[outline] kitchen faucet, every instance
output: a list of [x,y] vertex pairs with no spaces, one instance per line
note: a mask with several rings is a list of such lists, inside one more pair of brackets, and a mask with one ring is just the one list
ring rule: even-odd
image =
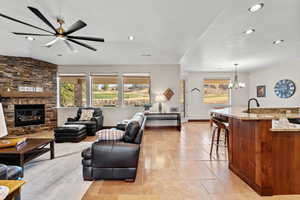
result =
[[260,105],[257,99],[255,98],[250,98],[248,101],[248,108],[247,112],[250,113],[250,106],[252,101],[255,101],[258,108],[259,106],[260,108]]

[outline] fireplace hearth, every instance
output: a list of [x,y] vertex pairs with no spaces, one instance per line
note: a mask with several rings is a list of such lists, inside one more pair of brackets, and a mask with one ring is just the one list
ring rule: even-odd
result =
[[29,105],[27,104],[25,105],[16,105],[14,106],[15,114],[15,127],[25,126],[34,125],[38,125],[45,124],[45,105],[43,104],[33,104]]

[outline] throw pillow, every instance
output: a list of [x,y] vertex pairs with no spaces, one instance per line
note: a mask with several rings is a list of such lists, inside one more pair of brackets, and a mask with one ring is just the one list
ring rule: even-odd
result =
[[120,130],[112,129],[105,129],[101,130],[96,133],[98,137],[98,141],[119,141],[123,139],[125,132]]
[[91,120],[91,119],[93,116],[94,110],[84,109],[83,109],[81,113],[80,120],[83,121],[87,121]]

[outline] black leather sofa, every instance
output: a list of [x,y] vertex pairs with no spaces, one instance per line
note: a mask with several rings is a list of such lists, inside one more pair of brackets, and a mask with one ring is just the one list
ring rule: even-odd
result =
[[140,150],[140,145],[142,141],[144,130],[146,118],[144,115],[140,115],[140,121],[132,121],[127,124],[125,131],[125,135],[121,141],[100,141],[93,143],[91,148],[85,149],[82,153],[83,176],[84,180],[90,181],[95,180],[118,180],[133,181],[135,180],[138,166]]
[[[68,125],[73,124],[81,125],[85,125],[86,127],[86,132],[88,136],[94,136],[96,132],[102,129],[103,127],[103,116],[101,108],[94,108],[89,107],[85,108],[79,108],[77,112],[77,116],[74,118],[68,118],[66,123],[64,124]],[[93,117],[91,120],[85,121],[80,120],[81,114],[84,109],[90,110],[94,110]]]

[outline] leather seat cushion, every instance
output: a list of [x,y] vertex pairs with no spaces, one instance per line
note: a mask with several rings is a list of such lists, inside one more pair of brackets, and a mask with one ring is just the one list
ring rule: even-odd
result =
[[74,132],[76,133],[82,131],[86,129],[86,126],[84,125],[77,124],[79,125],[73,124],[69,124],[67,125],[63,125],[56,128],[53,130],[57,133],[74,133]]

